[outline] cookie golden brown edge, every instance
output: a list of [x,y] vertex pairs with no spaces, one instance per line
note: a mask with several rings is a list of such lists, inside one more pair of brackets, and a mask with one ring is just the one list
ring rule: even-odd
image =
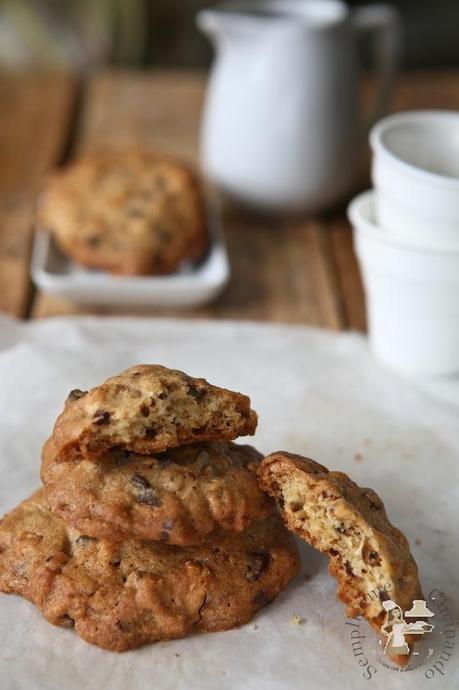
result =
[[108,450],[124,450],[147,455],[190,443],[217,440],[232,440],[240,436],[253,435],[258,421],[256,412],[251,409],[249,396],[211,385],[204,379],[191,377],[183,372],[158,365],[139,365],[129,368],[88,391],[73,390],[55,424],[52,439],[57,458],[62,461],[78,458],[93,458]]
[[152,642],[182,637],[191,632],[227,630],[247,622],[261,608],[273,600],[297,573],[300,562],[294,541],[277,516],[253,524],[242,534],[225,532],[214,534],[199,546],[181,548],[162,543],[133,540],[118,542],[95,539],[66,526],[60,518],[49,510],[43,490],[39,490],[3,518],[0,523],[0,591],[20,595],[34,603],[50,623],[73,629],[86,641],[106,649],[120,652]]
[[196,174],[185,164],[173,157],[133,148],[125,150],[92,153],[49,175],[44,185],[37,210],[37,220],[39,227],[51,233],[58,246],[65,254],[86,267],[123,275],[142,275],[174,273],[184,260],[197,260],[203,256],[208,245],[208,225],[202,185]]
[[[283,520],[288,529],[329,557],[329,571],[338,581],[338,596],[345,605],[349,617],[361,615],[380,633],[385,617],[382,601],[390,598],[404,610],[411,608],[413,600],[423,598],[418,576],[418,569],[405,536],[389,520],[382,501],[373,490],[360,487],[342,472],[335,472],[310,459],[280,450],[264,458],[258,468],[259,484],[269,495],[277,500]],[[398,656],[394,659],[401,665],[407,664],[409,656]]]
[[107,451],[95,460],[82,458],[63,463],[57,459],[51,438],[43,448],[41,474],[50,508],[69,524],[90,536],[115,540],[134,538],[163,541],[181,546],[199,544],[212,530],[219,529],[243,532],[252,521],[267,518],[273,511],[273,503],[257,483],[256,470],[262,455],[251,446],[219,441],[190,444],[152,455],[140,455],[122,451]]

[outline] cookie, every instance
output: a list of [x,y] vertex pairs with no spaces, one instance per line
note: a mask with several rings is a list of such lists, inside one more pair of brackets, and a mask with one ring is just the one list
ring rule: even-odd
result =
[[216,631],[229,629],[249,621],[256,611],[273,600],[298,571],[298,555],[294,542],[277,517],[254,523],[243,534],[223,533],[198,546],[182,548],[158,542],[131,540],[116,542],[95,539],[65,526],[61,519],[48,509],[41,489],[4,517],[0,524],[0,590],[18,594],[33,602],[48,621],[56,625],[73,628],[84,640],[109,650],[122,651],[155,641],[181,637],[194,631]]
[[188,167],[173,159],[151,153],[132,150],[94,154],[78,160],[63,170],[54,173],[46,183],[39,205],[37,216],[39,226],[50,232],[61,250],[83,266],[126,275],[163,274],[175,271],[183,260],[195,260],[202,256],[208,244],[205,211],[200,183]]
[[254,448],[227,442],[212,442],[186,445],[152,456],[138,455],[120,451],[107,452],[95,460],[80,459],[69,462],[57,462],[52,441],[48,441],[44,448],[41,474],[50,507],[67,523],[88,535],[118,540],[128,537],[152,540],[160,540],[179,545],[197,544],[208,534],[216,529],[243,531],[251,521],[266,518],[272,511],[271,502],[259,486],[256,477],[256,468],[262,456]]
[[413,600],[423,598],[418,576],[417,566],[411,554],[407,539],[388,519],[383,503],[376,493],[370,489],[359,487],[343,472],[329,472],[327,468],[312,460],[284,452],[276,452],[263,459],[258,469],[258,476],[261,487],[270,495],[278,500],[282,516],[288,528],[330,558],[329,571],[338,580],[338,596],[345,603],[349,617],[363,615],[378,632],[385,617],[382,601],[390,598],[404,610],[411,608]]
[[151,454],[184,444],[213,440],[231,440],[239,436],[254,434],[257,424],[257,415],[250,407],[250,400],[247,396],[210,385],[203,379],[193,378],[180,371],[173,370],[157,365],[138,365],[126,370],[87,392],[75,390],[70,393],[63,412],[57,419],[52,436],[57,456],[61,461],[79,457],[94,457],[107,450],[120,449],[143,454]]

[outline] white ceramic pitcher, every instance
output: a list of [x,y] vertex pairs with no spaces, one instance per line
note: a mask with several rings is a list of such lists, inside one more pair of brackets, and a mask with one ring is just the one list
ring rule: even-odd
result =
[[[319,210],[339,200],[349,191],[354,179],[359,150],[370,124],[381,115],[385,105],[398,51],[398,15],[390,6],[374,5],[351,11],[339,0],[250,0],[246,2],[228,2],[198,13],[198,26],[210,37],[216,49],[216,58],[211,72],[203,118],[201,141],[202,166],[206,175],[230,195],[245,203],[268,210]],[[363,31],[372,35],[374,60],[379,77],[373,110],[366,125],[359,111],[356,36]]]

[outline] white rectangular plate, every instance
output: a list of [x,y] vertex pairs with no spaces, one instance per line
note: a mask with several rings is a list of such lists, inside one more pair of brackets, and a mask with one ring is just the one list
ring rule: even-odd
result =
[[216,297],[227,283],[229,276],[229,264],[218,208],[213,204],[208,204],[210,245],[207,255],[198,263],[185,262],[176,273],[163,276],[119,276],[100,271],[87,269],[64,256],[55,243],[49,233],[39,230],[35,234],[31,263],[31,272],[34,283],[43,291],[78,303],[93,305],[112,305],[138,307],[194,307],[210,301]]

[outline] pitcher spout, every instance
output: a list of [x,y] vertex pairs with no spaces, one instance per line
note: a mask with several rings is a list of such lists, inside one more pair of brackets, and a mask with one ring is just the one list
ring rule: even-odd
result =
[[230,7],[226,8],[224,4],[215,9],[214,8],[201,10],[196,14],[196,23],[199,29],[211,39],[217,41],[222,38],[239,37],[244,34],[247,27],[247,17],[242,13],[237,11],[237,7]]
[[215,37],[222,29],[222,23],[221,12],[208,9],[198,11],[196,18],[196,23],[199,29],[210,37]]

